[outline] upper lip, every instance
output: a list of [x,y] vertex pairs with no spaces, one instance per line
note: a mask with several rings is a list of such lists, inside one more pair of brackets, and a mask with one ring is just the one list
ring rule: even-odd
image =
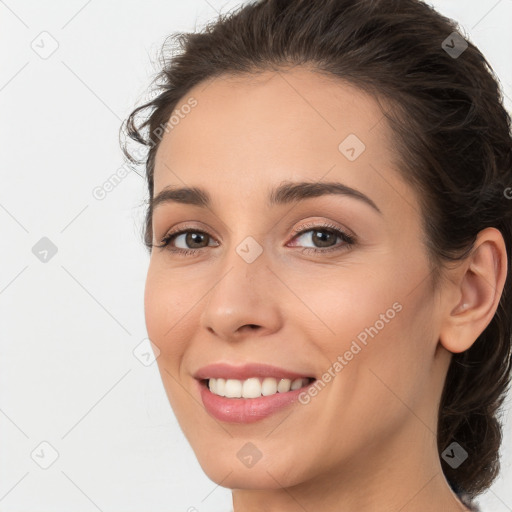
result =
[[300,378],[306,378],[311,377],[311,375],[300,373],[271,365],[256,363],[246,363],[242,365],[236,365],[220,362],[207,365],[199,369],[194,375],[195,379],[225,378],[241,380],[245,380],[254,377],[266,377],[295,379]]

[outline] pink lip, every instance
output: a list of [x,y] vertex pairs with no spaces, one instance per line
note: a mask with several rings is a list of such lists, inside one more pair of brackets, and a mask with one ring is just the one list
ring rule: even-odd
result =
[[253,377],[266,377],[295,379],[310,377],[305,374],[301,374],[269,365],[257,364],[245,364],[241,366],[234,366],[224,363],[217,363],[202,368],[193,376],[198,380],[199,392],[203,403],[208,413],[220,421],[235,423],[252,423],[263,419],[297,401],[298,395],[306,390],[307,386],[288,392],[254,398],[228,398],[219,396],[211,392],[204,381],[209,378],[229,378],[243,380]]
[[233,423],[252,423],[267,417],[296,401],[299,394],[305,391],[307,387],[303,387],[299,389],[287,392],[256,398],[225,398],[212,393],[204,383],[198,382],[201,398],[207,412],[218,420]]

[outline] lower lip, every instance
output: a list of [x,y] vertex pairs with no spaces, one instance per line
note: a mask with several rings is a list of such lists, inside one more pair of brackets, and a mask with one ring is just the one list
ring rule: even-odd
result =
[[308,388],[311,384],[292,391],[254,398],[227,398],[212,393],[204,383],[198,381],[202,401],[208,413],[220,421],[235,423],[252,423],[265,418],[281,410],[287,406],[297,401],[298,396]]

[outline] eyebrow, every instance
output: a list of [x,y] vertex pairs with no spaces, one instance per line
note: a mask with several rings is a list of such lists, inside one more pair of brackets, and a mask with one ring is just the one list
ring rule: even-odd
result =
[[[267,200],[267,206],[270,207],[278,205],[283,205],[326,195],[337,195],[348,196],[362,201],[381,214],[383,213],[371,199],[361,192],[341,183],[335,182],[319,182],[315,183],[307,182],[284,182],[270,191]],[[158,193],[151,201],[151,212],[158,206],[165,203],[178,203],[192,205],[204,208],[210,208],[212,203],[211,197],[206,190],[196,187],[178,187],[168,186]]]

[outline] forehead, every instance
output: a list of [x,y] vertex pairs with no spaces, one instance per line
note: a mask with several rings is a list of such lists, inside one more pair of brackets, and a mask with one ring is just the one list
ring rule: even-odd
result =
[[403,193],[408,193],[396,172],[389,175],[396,159],[390,148],[392,135],[379,104],[372,96],[341,80],[328,78],[305,68],[296,68],[286,71],[267,71],[256,75],[224,76],[200,84],[192,89],[176,106],[172,119],[180,121],[171,123],[160,144],[155,158],[154,195],[167,186],[196,186],[211,189],[219,200],[235,193],[241,203],[260,193],[266,198],[270,185],[284,181],[340,181],[384,201],[391,191],[384,183],[392,181],[391,188],[401,188]]

